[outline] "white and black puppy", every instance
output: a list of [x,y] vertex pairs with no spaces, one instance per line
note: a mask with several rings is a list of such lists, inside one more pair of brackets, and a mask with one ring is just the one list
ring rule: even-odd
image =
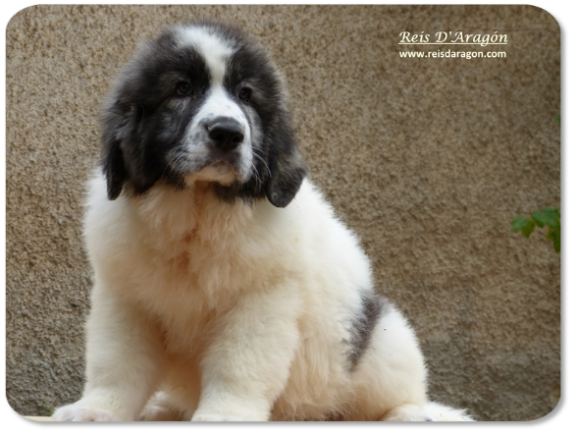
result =
[[281,77],[265,51],[241,31],[219,24],[206,22],[172,27],[145,45],[122,72],[104,109],[102,170],[90,183],[84,232],[95,281],[87,327],[87,381],[82,399],[55,411],[54,419],[73,421],[110,420],[186,420],[205,421],[258,420],[471,420],[464,412],[428,401],[425,363],[413,331],[399,311],[373,289],[370,264],[356,237],[336,218],[332,209],[306,178],[306,169],[295,143]]

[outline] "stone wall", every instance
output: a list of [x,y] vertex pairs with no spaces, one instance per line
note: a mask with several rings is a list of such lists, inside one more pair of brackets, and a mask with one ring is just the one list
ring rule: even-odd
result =
[[[431,374],[431,397],[470,410],[480,420],[531,420],[544,416],[556,406],[560,395],[560,258],[539,228],[529,240],[509,232],[510,219],[542,207],[560,207],[560,75],[560,30],[554,18],[542,9],[527,6],[38,6],[23,10],[11,19],[7,31],[7,396],[12,407],[21,414],[48,414],[53,405],[78,399],[83,383],[83,321],[87,313],[91,274],[80,240],[84,182],[99,156],[97,113],[110,82],[141,39],[155,34],[165,25],[204,17],[220,19],[244,27],[268,47],[287,78],[297,135],[315,183],[321,187],[342,217],[360,236],[373,261],[377,285],[406,313],[420,336]],[[433,34],[440,31],[507,34],[508,45],[483,47],[467,45],[399,46],[401,31]],[[506,51],[506,58],[400,58],[399,51]]]

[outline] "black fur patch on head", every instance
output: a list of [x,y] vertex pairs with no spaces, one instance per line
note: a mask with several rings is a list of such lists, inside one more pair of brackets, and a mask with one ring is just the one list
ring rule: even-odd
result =
[[[178,47],[173,30],[169,29],[158,37],[146,43],[134,60],[125,67],[107,103],[102,120],[102,167],[107,180],[109,199],[116,199],[127,183],[131,188],[129,193],[136,195],[144,193],[159,181],[184,189],[184,176],[169,165],[169,153],[180,145],[189,124],[202,105],[210,88],[210,73],[201,54],[191,46]],[[196,23],[210,33],[215,33],[234,47],[234,52],[227,63],[223,85],[230,96],[243,109],[258,135],[253,135],[252,151],[254,156],[252,177],[244,183],[236,182],[228,186],[213,184],[216,197],[229,201],[239,198],[254,200],[267,197],[274,206],[285,207],[294,198],[307,171],[298,151],[279,74],[266,52],[254,40],[239,29],[214,22]],[[193,97],[177,99],[178,83],[188,82],[193,90]],[[240,89],[251,89],[250,102],[238,100]]]
[[253,143],[253,153],[258,156],[254,162],[256,172],[251,180],[241,185],[234,185],[230,187],[218,187],[216,193],[223,198],[228,199],[236,197],[247,198],[262,198],[267,197],[272,204],[278,207],[286,207],[297,193],[303,180],[307,173],[307,168],[299,153],[281,80],[277,71],[267,52],[248,36],[238,29],[228,28],[228,35],[233,35],[236,42],[236,50],[229,63],[224,81],[225,86],[231,95],[236,95],[242,86],[249,86],[253,90],[250,107],[258,116],[259,126],[262,131],[262,140],[258,143]]
[[[102,166],[107,179],[109,199],[114,199],[121,193],[124,183],[129,181],[135,194],[144,193],[160,179],[177,186],[182,185],[182,176],[168,171],[167,155],[169,151],[178,145],[187,126],[186,120],[190,119],[204,101],[204,94],[209,86],[209,73],[202,57],[192,48],[178,48],[172,34],[168,31],[153,40],[147,42],[133,61],[124,68],[105,108],[102,120]],[[185,81],[191,84],[195,98],[178,97],[177,85]]]
[[382,316],[390,310],[390,304],[387,299],[373,292],[365,292],[362,296],[362,310],[353,321],[352,326],[352,333],[351,348],[349,356],[350,371],[354,371],[360,360],[370,345],[370,341],[377,323]]

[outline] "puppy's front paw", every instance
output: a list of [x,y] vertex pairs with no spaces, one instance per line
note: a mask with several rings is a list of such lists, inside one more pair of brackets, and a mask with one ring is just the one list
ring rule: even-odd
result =
[[228,421],[234,422],[243,421],[250,421],[250,419],[244,419],[240,417],[236,416],[224,415],[213,413],[202,413],[200,414],[195,414],[192,419],[192,421],[215,422],[215,421],[219,422]]
[[113,417],[111,413],[106,410],[95,407],[85,406],[75,404],[71,404],[57,409],[53,415],[53,421],[113,421]]
[[386,416],[382,419],[385,421],[433,421],[433,419],[427,416],[424,411],[423,408],[415,405],[405,405],[395,408],[388,412]]
[[[143,410],[140,416],[139,421],[180,421],[187,420],[184,413],[171,408],[165,407],[158,405],[147,405]],[[190,419],[190,414],[188,418]]]

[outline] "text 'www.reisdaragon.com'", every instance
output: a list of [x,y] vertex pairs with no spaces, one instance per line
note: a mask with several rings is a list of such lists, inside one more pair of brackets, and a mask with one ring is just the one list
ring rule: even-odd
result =
[[507,58],[506,52],[502,51],[491,51],[487,52],[479,51],[455,51],[450,49],[445,51],[435,50],[437,51],[399,51],[399,56],[402,58],[460,58],[464,59],[487,58]]

